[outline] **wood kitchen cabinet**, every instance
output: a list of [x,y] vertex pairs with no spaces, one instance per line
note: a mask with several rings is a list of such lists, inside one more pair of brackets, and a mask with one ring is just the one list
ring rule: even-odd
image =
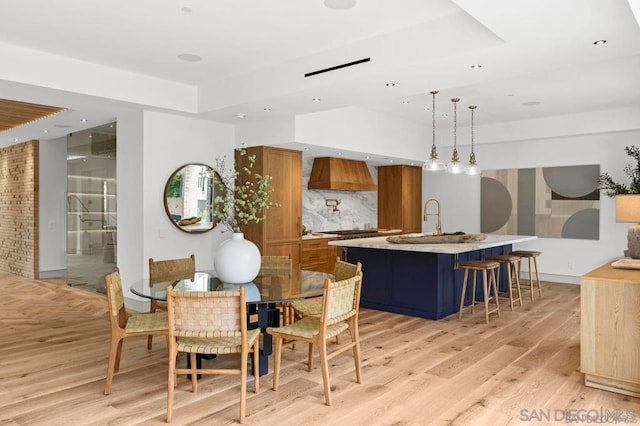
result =
[[[274,255],[289,256],[292,260],[293,270],[301,268],[301,226],[302,204],[302,156],[300,151],[264,146],[246,148],[247,155],[243,156],[236,152],[236,163],[239,170],[248,163],[247,156],[255,155],[256,159],[253,171],[263,175],[269,175],[274,190],[269,200],[281,206],[269,208],[266,212],[266,219],[259,223],[250,223],[245,230],[245,237],[257,245],[262,255]],[[240,172],[239,179],[243,179],[244,173]]]
[[324,272],[334,274],[335,263],[338,253],[338,247],[328,245],[329,241],[338,239],[334,237],[332,238],[325,238],[303,239],[302,244],[302,269]]
[[640,270],[614,269],[609,263],[597,269],[581,276],[581,370],[585,375],[585,385],[592,387],[636,397],[640,397]]
[[402,229],[403,233],[414,232],[422,232],[422,222],[421,207],[422,201],[422,167],[403,165],[394,165],[392,166],[378,166],[378,227],[382,229]]

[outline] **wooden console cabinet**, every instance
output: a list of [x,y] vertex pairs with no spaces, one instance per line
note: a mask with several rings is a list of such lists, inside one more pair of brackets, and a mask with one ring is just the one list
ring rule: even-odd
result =
[[592,387],[640,398],[640,270],[616,269],[607,264],[586,274],[581,277],[581,370],[585,375],[585,385]]
[[329,246],[327,241],[335,240],[336,236],[332,238],[303,239],[302,244],[302,269],[311,270],[329,273],[334,273],[335,266],[338,250],[338,246]]

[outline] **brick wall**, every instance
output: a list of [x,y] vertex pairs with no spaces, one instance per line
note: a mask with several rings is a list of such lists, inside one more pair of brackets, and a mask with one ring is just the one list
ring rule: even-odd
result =
[[30,141],[0,149],[0,270],[35,279],[39,279],[39,141]]

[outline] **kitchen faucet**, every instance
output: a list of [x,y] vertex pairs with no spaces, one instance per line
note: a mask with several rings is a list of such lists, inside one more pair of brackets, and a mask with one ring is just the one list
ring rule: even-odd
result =
[[[429,215],[437,215],[437,221],[435,231],[433,235],[442,235],[441,222],[441,206],[439,201],[435,198],[429,198],[425,203],[424,208],[423,219],[426,223]],[[437,213],[428,213],[428,206],[433,200],[437,206]]]

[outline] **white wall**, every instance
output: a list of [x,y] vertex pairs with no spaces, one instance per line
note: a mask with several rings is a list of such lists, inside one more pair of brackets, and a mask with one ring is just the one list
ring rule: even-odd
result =
[[248,146],[271,145],[293,142],[295,137],[294,132],[294,119],[291,117],[281,117],[279,118],[261,120],[253,122],[239,123],[236,127],[235,145],[239,147],[243,145]]
[[[476,152],[478,163],[482,169],[528,168],[572,165],[601,164],[601,172],[608,172],[616,179],[624,181],[626,177],[623,172],[624,166],[633,160],[624,153],[624,146],[638,144],[640,131],[628,131],[611,133],[494,144],[484,144],[477,147]],[[569,282],[579,282],[579,276],[606,262],[621,257],[626,245],[626,234],[629,224],[615,224],[614,200],[601,193],[600,224],[600,240],[587,240],[543,238],[514,246],[515,249],[528,249],[542,251],[538,266],[546,278]],[[457,231],[478,232],[480,227],[480,178],[463,175],[448,175],[444,173],[425,173],[423,175],[423,199],[433,196],[441,200],[443,229],[447,231]],[[432,231],[432,224],[422,224],[425,231]]]
[[66,197],[65,190],[67,186],[67,175],[66,162],[67,142],[66,137],[49,140],[40,140],[39,145],[39,229],[39,269],[41,278],[65,277],[67,265],[66,248]]
[[338,109],[296,116],[295,121],[295,142],[331,147],[348,151],[365,152],[376,155],[410,159],[418,159],[424,157],[430,145],[427,141],[427,137],[430,133],[430,126],[417,124],[412,122],[358,107],[348,107]]
[[[143,112],[136,111],[132,112],[120,113],[117,117],[117,133],[116,137],[117,151],[116,181],[117,189],[117,262],[123,282],[123,288],[126,298],[131,282],[143,278],[144,268],[143,243],[143,225],[145,217],[142,200],[144,191],[143,168],[144,164],[143,149]],[[140,310],[140,306],[134,308]]]
[[179,230],[167,216],[164,208],[163,197],[165,184],[175,170],[189,163],[203,163],[214,167],[216,157],[227,155],[228,159],[234,156],[234,126],[157,112],[144,112],[144,164],[142,204],[145,219],[139,224],[144,230],[142,255],[144,271],[142,276],[148,277],[148,258],[152,257],[157,260],[184,257],[194,254],[196,261],[196,269],[201,270],[213,269],[213,258],[216,246],[224,239],[229,237],[230,233],[221,234],[222,227],[217,227],[208,233],[191,234]]

